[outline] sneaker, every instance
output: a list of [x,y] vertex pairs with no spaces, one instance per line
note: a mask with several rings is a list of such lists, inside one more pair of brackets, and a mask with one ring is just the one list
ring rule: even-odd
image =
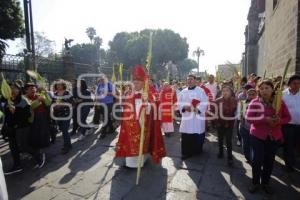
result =
[[78,141],[82,141],[85,137],[86,136],[81,134],[78,138]]
[[40,169],[44,166],[46,158],[45,153],[42,153],[40,162],[38,163],[37,167]]
[[10,175],[18,173],[23,171],[23,168],[20,166],[13,166],[11,169],[5,172],[4,171],[4,175]]
[[264,190],[266,194],[268,194],[272,195],[274,192],[274,190],[268,185],[262,185],[262,189]]
[[237,146],[241,146],[241,143],[238,139],[237,142]]
[[248,191],[251,193],[254,193],[258,191],[259,189],[259,184],[252,184],[248,187]]

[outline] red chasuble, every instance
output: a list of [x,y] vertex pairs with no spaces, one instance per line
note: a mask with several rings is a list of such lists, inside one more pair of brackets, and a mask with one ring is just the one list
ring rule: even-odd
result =
[[[122,119],[120,133],[118,141],[116,145],[116,157],[129,157],[138,156],[139,152],[141,129],[140,123],[136,114],[135,105],[135,99],[140,97],[133,96],[133,93],[129,93],[123,102],[123,106]],[[152,157],[152,159],[155,163],[159,163],[162,158],[166,156],[166,152],[164,143],[161,131],[161,124],[157,116],[158,109],[154,107],[157,106],[152,94],[150,94],[148,99],[151,104],[151,109],[150,113],[146,115],[145,122],[145,137],[143,153],[145,154],[149,153]]]
[[177,101],[176,93],[174,89],[170,86],[166,86],[168,87],[163,88],[161,92],[160,93],[160,103],[161,103],[160,107],[161,121],[164,123],[173,122],[173,113],[175,109],[175,105]]

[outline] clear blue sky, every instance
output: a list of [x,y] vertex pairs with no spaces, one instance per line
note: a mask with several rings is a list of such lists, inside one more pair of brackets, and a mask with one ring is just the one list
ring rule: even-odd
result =
[[[247,21],[247,15],[250,4],[250,0],[147,0],[48,0],[32,0],[34,24],[35,31],[44,32],[48,38],[55,41],[57,51],[61,50],[64,38],[73,38],[75,43],[89,42],[84,29],[90,26],[95,27],[97,33],[103,40],[103,44],[104,48],[108,48],[108,42],[113,39],[114,35],[118,32],[125,31],[137,31],[147,28],[171,29],[179,33],[182,37],[186,37],[190,46],[189,58],[197,59],[191,54],[199,45],[205,52],[205,56],[200,58],[200,65],[201,71],[207,70],[213,74],[216,65],[224,63],[228,60],[233,63],[240,62],[242,54],[244,50],[244,32]],[[16,45],[17,41],[8,43],[12,46],[8,49],[8,53],[16,53]]]

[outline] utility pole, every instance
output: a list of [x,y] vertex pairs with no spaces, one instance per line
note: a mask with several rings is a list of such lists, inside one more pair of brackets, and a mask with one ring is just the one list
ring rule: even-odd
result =
[[[34,37],[33,26],[32,11],[31,0],[23,0],[24,9],[25,31],[26,44],[25,57],[25,70],[26,71],[29,69],[31,69],[30,64],[31,66],[30,58],[32,55],[32,63],[35,69],[35,52]],[[29,79],[29,78],[27,74],[25,72],[26,80],[27,82]]]
[[30,31],[30,27],[29,22],[30,24],[29,20],[30,22],[29,17],[28,4],[28,0],[24,0],[24,4],[23,2],[24,7],[24,11],[25,25],[25,33],[26,43],[26,47],[27,51],[30,51],[31,53],[31,43],[30,38],[31,40]]
[[31,35],[30,33],[31,39],[31,47],[32,47],[31,49],[32,61],[33,68],[36,72],[37,68],[36,62],[35,51],[35,44],[34,35],[33,24],[32,9],[32,5],[31,0],[28,0],[29,8],[30,24],[30,31]]

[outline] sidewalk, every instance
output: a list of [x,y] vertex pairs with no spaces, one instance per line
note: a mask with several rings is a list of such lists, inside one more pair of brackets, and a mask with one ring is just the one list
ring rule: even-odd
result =
[[[99,135],[94,134],[81,141],[77,141],[77,137],[72,139],[73,149],[71,153],[66,155],[60,155],[60,149],[62,142],[60,137],[55,145],[51,146],[45,150],[47,154],[47,162],[45,167],[39,170],[33,168],[33,161],[24,161],[25,167],[24,173],[7,177],[7,184],[10,200],[20,199],[35,200],[76,200],[82,199],[95,200],[109,199],[113,200],[124,199],[132,200],[147,199],[193,200],[191,199],[216,200],[238,199],[257,200],[265,199],[280,200],[284,199],[295,200],[300,199],[300,172],[288,174],[282,170],[282,160],[277,156],[271,183],[276,192],[273,196],[266,195],[261,191],[253,195],[248,192],[247,188],[251,180],[251,168],[245,161],[241,152],[241,148],[234,145],[234,167],[227,167],[226,156],[222,159],[217,159],[217,140],[214,133],[207,133],[203,155],[182,162],[180,158],[180,135],[176,134],[164,139],[167,147],[168,157],[164,158],[161,166],[157,166],[148,161],[143,169],[139,186],[135,186],[136,171],[120,167],[123,159],[114,159],[114,146],[116,142],[117,135],[108,135],[104,140],[98,140]],[[6,147],[2,147],[1,151],[4,167],[9,167],[11,160]]]

